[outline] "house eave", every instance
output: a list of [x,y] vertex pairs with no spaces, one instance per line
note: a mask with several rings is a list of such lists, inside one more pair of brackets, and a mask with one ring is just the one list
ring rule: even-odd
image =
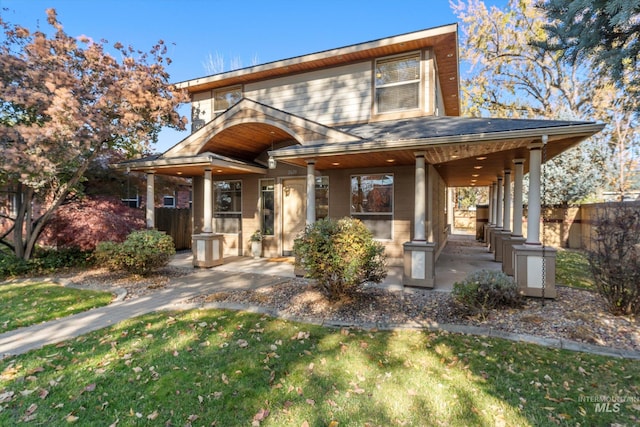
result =
[[238,173],[267,174],[267,168],[265,167],[231,159],[226,159],[217,157],[211,154],[202,154],[197,156],[185,157],[162,158],[151,160],[129,161],[119,163],[111,166],[117,170],[122,170],[142,172],[150,172],[162,174],[190,176],[194,174],[185,174],[181,171],[188,170],[203,171],[207,169],[223,170],[227,173]]
[[459,144],[479,144],[491,141],[522,139],[539,139],[544,135],[553,136],[581,136],[588,137],[602,130],[605,125],[597,123],[584,124],[530,129],[457,135],[441,136],[390,141],[373,140],[358,142],[336,143],[328,145],[298,146],[294,148],[286,148],[270,151],[269,155],[275,159],[284,161],[292,159],[322,157],[335,155],[356,154],[402,150],[420,150],[437,147],[444,147]]

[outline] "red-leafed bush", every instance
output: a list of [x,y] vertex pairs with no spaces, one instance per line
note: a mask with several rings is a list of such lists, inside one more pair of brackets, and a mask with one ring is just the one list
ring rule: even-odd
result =
[[93,251],[98,243],[104,241],[123,242],[132,231],[145,228],[144,211],[131,208],[123,204],[119,199],[111,197],[93,197],[86,197],[86,198],[63,205],[57,210],[54,217],[46,225],[41,241],[43,245],[55,246],[59,248],[77,248],[84,251]]

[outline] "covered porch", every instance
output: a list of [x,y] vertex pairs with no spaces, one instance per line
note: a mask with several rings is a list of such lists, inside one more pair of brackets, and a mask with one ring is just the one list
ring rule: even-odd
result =
[[[435,273],[438,279],[433,291],[451,291],[454,283],[462,280],[470,273],[483,269],[500,270],[502,265],[495,261],[492,253],[488,251],[484,243],[477,241],[473,234],[451,234],[435,265]],[[221,265],[212,268],[223,271],[243,273],[256,273],[273,276],[295,278],[293,257],[270,257],[256,258],[244,256],[227,256]],[[388,269],[387,277],[381,284],[375,285],[389,290],[398,291],[403,290],[403,266],[391,265]],[[185,251],[175,255],[169,265],[183,267],[191,267],[193,262],[193,253]]]

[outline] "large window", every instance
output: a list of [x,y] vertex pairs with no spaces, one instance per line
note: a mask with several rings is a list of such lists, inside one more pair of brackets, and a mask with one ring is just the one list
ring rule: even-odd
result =
[[227,109],[233,105],[237,102],[242,98],[242,89],[239,85],[238,87],[219,89],[213,91],[213,98],[214,102],[213,104],[214,114],[219,113]]
[[382,239],[391,240],[393,236],[392,226],[393,220],[394,175],[390,174],[378,174],[376,175],[353,175],[351,178],[351,216],[359,219],[365,223],[372,232],[375,238]]
[[418,109],[420,105],[420,53],[416,53],[408,55],[377,60],[375,70],[375,102],[376,113],[385,113],[409,110]]
[[270,236],[274,235],[274,219],[275,197],[275,179],[262,179],[260,182],[260,200],[261,230],[264,235]]
[[215,232],[222,233],[239,233],[241,229],[242,191],[242,181],[214,181],[214,226]]

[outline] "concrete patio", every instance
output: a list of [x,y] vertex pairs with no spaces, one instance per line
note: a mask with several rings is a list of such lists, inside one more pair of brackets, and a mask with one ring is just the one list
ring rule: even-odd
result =
[[[466,234],[452,234],[436,263],[436,285],[433,290],[438,291],[450,291],[456,281],[462,281],[469,273],[484,269],[500,270],[502,264],[494,261],[493,254],[488,251],[484,243],[476,241],[474,235]],[[292,257],[269,258],[261,258],[255,259],[251,257],[232,256],[224,258],[224,264],[210,268],[217,271],[260,274],[285,277],[294,277],[294,266]],[[403,288],[402,282],[403,266],[389,266],[386,280],[377,286],[398,290]],[[191,267],[193,262],[193,256],[191,252],[182,252],[174,256],[171,265],[185,267]]]

